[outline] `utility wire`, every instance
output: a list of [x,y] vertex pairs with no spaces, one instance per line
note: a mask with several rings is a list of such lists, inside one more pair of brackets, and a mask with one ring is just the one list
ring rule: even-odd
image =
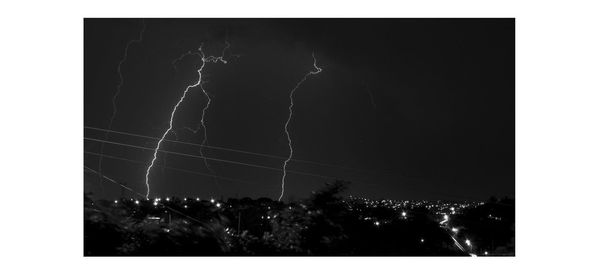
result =
[[[160,149],[159,152],[195,158],[204,159],[215,161],[218,161],[226,163],[248,166],[250,167],[259,168],[277,171],[284,171],[279,168],[272,167],[241,162],[229,160],[215,158],[205,157],[197,155],[181,153],[165,150]],[[151,148],[116,142],[108,141],[100,139],[86,138],[84,136],[84,140],[92,141],[97,142],[103,142],[109,144],[117,145],[134,148],[146,150],[153,150],[156,148]],[[304,175],[317,177],[329,179],[334,179],[337,177],[316,174],[304,172],[287,170],[289,172]]]
[[[146,162],[134,160],[126,158],[119,157],[107,154],[102,154],[86,151],[83,153],[96,156],[102,156],[106,158],[114,159],[124,161],[130,162],[142,165],[146,165]],[[213,177],[213,175],[211,174],[194,171],[190,170],[177,168],[169,166],[157,164],[157,166],[162,167],[166,169],[198,175],[209,177]],[[245,183],[252,184],[256,184],[256,182],[245,181],[243,180],[232,178],[227,177],[217,176],[217,178],[228,181]]]
[[[164,139],[165,142],[169,142],[212,149],[219,150],[227,151],[258,156],[277,159],[283,160],[287,159],[286,157],[268,154],[253,152],[224,147],[211,146],[188,142],[185,142],[176,140]],[[356,171],[360,171],[374,173],[381,173],[379,172],[370,170],[360,169],[325,163],[313,161],[296,159],[290,159],[294,162],[311,164],[330,167],[349,170]],[[126,132],[118,131],[95,127],[88,126],[84,126],[85,129],[107,132],[130,136],[150,139],[155,140],[159,140],[159,138]]]

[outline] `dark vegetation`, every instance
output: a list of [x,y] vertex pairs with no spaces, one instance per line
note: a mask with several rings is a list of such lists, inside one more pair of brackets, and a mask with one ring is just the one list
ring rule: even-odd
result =
[[[316,192],[307,200],[288,203],[282,203],[265,198],[257,199],[230,199],[225,202],[213,202],[187,198],[162,200],[155,204],[153,200],[144,200],[122,199],[118,201],[93,201],[86,194],[84,213],[84,255],[89,256],[108,256],[119,255],[144,256],[255,255],[259,256],[312,255],[361,255],[420,256],[468,255],[456,248],[447,230],[441,227],[425,208],[415,211],[408,217],[402,217],[398,212],[388,208],[357,205],[343,199],[340,195],[346,186],[345,182],[337,181]],[[464,222],[464,228],[471,228],[468,234],[482,236],[474,240],[481,245],[514,251],[514,203],[512,213],[512,231],[483,222],[478,218],[490,209],[474,209],[455,222]],[[490,234],[502,237],[493,244],[486,242]],[[508,208],[495,207],[493,211],[512,211]],[[513,245],[504,245],[512,241]],[[487,204],[483,207],[494,207]]]

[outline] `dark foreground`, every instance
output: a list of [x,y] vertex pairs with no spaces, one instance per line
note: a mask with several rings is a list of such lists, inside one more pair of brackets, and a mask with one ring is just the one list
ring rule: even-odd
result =
[[486,203],[442,202],[374,201],[352,197],[343,199],[338,195],[344,188],[344,183],[335,182],[303,202],[282,203],[268,199],[230,199],[225,202],[213,200],[208,201],[197,198],[123,199],[115,201],[93,201],[89,196],[85,196],[84,221],[84,256],[225,256],[229,255],[284,256],[288,255],[307,256],[469,256],[514,255],[514,201],[505,199],[500,201],[492,200]]

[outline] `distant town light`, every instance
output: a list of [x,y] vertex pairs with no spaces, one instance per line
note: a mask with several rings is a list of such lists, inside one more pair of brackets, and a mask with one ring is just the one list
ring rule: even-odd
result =
[[158,205],[158,202],[156,201],[154,201],[153,205],[156,206]]
[[403,211],[402,214],[401,212],[402,217],[406,217],[407,213]]
[[374,224],[377,226],[381,225],[380,224],[379,221],[376,221]]
[[200,201],[200,197],[199,199],[197,196],[196,201]]
[[187,205],[183,205],[185,206],[183,207],[187,209],[189,207]]
[[471,243],[469,239],[466,239],[465,243],[469,246],[471,246]]
[[486,251],[484,251],[484,255],[488,255],[488,252]]
[[451,211],[455,211],[455,208],[453,207],[450,208]]
[[215,202],[215,200],[211,198],[210,202],[213,203]]
[[166,201],[170,201],[170,198],[168,197],[166,197]]
[[135,204],[138,204],[139,206],[139,200],[135,200]]
[[420,242],[423,243],[424,241],[423,237],[422,239],[421,237]]
[[458,228],[454,228],[454,227],[451,229],[453,233],[454,231],[455,233],[459,231]]
[[115,200],[114,203],[117,204],[118,202],[118,200]]
[[447,220],[448,218],[449,220],[449,216],[446,214],[445,213],[443,217],[445,217],[443,218]]
[[220,203],[216,203],[216,207],[220,208],[221,206],[221,204]]

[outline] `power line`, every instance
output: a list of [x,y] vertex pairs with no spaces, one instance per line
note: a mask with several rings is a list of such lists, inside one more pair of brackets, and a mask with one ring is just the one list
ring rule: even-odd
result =
[[[471,197],[466,196],[450,195],[446,193],[429,190],[428,193],[446,196],[455,199],[459,201],[463,200],[476,201],[480,201],[480,199],[476,199]],[[205,173],[184,169],[172,167],[164,165],[157,165],[171,170],[193,174],[205,176],[209,177],[213,177],[213,175]],[[115,156],[106,154],[103,154],[104,157],[113,159],[135,163],[140,164],[146,164],[146,162],[129,159]],[[219,176],[217,178],[233,182],[237,182],[249,184],[257,184],[257,182],[252,182],[239,179]],[[369,183],[357,181],[352,181],[353,183],[371,185],[378,185],[375,183]],[[85,154],[100,156],[100,154],[88,151],[84,151]],[[107,179],[111,181],[116,182],[115,181],[103,175]],[[292,171],[292,173],[296,173],[296,171]]]
[[[252,155],[271,158],[283,160],[287,159],[286,157],[268,154],[254,152],[222,147],[213,146],[205,145],[194,143],[175,140],[164,139],[164,141],[169,142],[183,144],[193,146],[202,147],[210,149],[220,150]],[[291,159],[291,161],[301,163],[305,163],[342,169],[357,171],[362,171],[374,173],[379,173],[379,172],[362,169],[354,168],[331,164],[313,161],[296,159]],[[95,127],[88,126],[84,126],[85,129],[89,129],[93,130],[113,133],[155,140],[159,140],[159,138],[137,134],[126,132],[112,130]]]
[[[217,161],[222,162],[233,164],[242,165],[255,168],[259,168],[276,171],[283,171],[282,169],[273,167],[259,165],[229,160],[214,158],[204,157],[196,155],[182,153],[164,150],[157,150],[164,153],[165,153],[189,157],[198,158],[205,158],[209,160]],[[84,140],[99,142],[105,142],[111,144],[135,148],[146,150],[154,150],[154,148],[145,147],[122,143],[115,142],[98,139],[88,138],[84,137]],[[290,173],[321,178],[328,179],[336,179],[339,177],[330,176],[298,171],[290,170],[286,171]],[[455,199],[459,199],[476,200],[478,200],[467,196],[463,196],[451,195]],[[429,193],[447,196],[449,195],[446,193],[431,191],[430,189]],[[366,184],[363,182],[353,181],[352,182]],[[233,179],[222,178],[224,179],[233,181]],[[179,168],[169,168],[175,170]],[[184,169],[179,169],[183,172]],[[192,172],[195,173],[200,173],[198,172]]]
[[[242,165],[250,167],[259,168],[270,170],[279,171],[283,171],[283,169],[266,166],[247,163],[229,160],[215,158],[205,157],[195,155],[163,150],[162,149],[157,151],[161,152],[176,155],[210,160],[233,164]],[[146,150],[154,150],[154,148],[151,148],[122,143],[115,142],[98,139],[88,138],[84,137],[84,140],[99,142],[104,142],[110,144],[124,146],[129,147]],[[289,171],[287,172],[303,175],[311,176],[328,179],[334,179],[337,177],[316,174],[305,172],[287,170]]]
[[[140,164],[146,165],[147,163],[146,162],[129,159],[115,156],[106,154],[102,154],[86,151],[83,152],[86,154],[98,156],[102,156],[106,158],[109,158],[124,161]],[[157,166],[176,171],[182,172],[199,175],[209,177],[213,177],[213,175],[211,174],[194,171],[185,169],[176,168],[164,165],[157,164]],[[256,184],[256,182],[245,181],[243,180],[232,178],[227,177],[217,176],[217,178],[224,180],[235,182],[238,182],[250,184]]]
[[96,173],[102,177],[106,179],[115,183],[116,183],[116,181],[104,175],[102,175],[98,172],[84,165],[84,169],[85,168],[95,173]]
[[[282,169],[278,168],[271,167],[253,164],[228,160],[213,158],[205,158],[209,160],[217,161],[234,164],[247,166],[255,168],[259,168],[277,171],[282,171]],[[102,140],[98,139],[86,138],[84,136],[84,140],[99,142],[105,142],[111,144],[129,147],[141,149],[146,150],[154,150],[154,148],[151,148],[116,142]],[[287,170],[288,173],[310,176],[327,179],[337,179],[338,177],[329,176],[297,171],[291,170]],[[428,190],[429,193],[441,195],[457,199],[462,198],[460,199],[474,200],[478,200],[473,198],[465,196],[461,196],[457,195],[448,196],[448,193],[436,192],[437,191]],[[159,152],[167,153],[177,155],[196,158],[204,158],[200,156],[182,153],[169,151],[165,150],[159,150]],[[358,183],[371,185],[374,183],[366,183],[358,181],[353,181],[354,183]]]

